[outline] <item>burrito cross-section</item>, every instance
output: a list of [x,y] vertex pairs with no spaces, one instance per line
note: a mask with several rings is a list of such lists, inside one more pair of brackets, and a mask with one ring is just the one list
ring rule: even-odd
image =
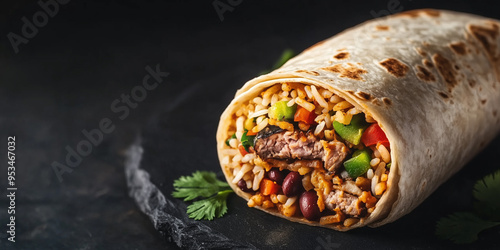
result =
[[247,205],[296,222],[342,230],[346,230],[367,225],[375,227],[394,221],[414,209],[440,185],[467,163],[497,135],[500,129],[500,24],[495,20],[462,13],[428,9],[411,11],[367,22],[317,44],[306,50],[275,71],[251,80],[238,90],[234,98],[221,116],[217,134],[217,147],[221,167],[228,182],[238,195],[247,200]]

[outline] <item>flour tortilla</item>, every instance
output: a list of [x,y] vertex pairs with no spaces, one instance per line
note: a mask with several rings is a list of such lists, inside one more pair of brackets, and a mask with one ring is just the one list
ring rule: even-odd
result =
[[[223,158],[221,151],[229,135],[227,130],[233,115],[241,105],[258,95],[269,86],[284,82],[298,82],[315,85],[331,90],[377,120],[389,139],[391,146],[392,164],[387,184],[388,188],[376,205],[376,209],[364,220],[349,228],[336,225],[325,225],[338,230],[345,230],[366,225],[375,227],[394,221],[413,210],[439,186],[460,169],[490,142],[500,131],[500,21],[468,14],[441,10],[424,9],[410,11],[366,22],[310,47],[277,70],[249,81],[236,93],[235,97],[221,116],[217,134],[217,144],[219,160]],[[293,221],[319,226],[319,223],[296,218],[284,217],[278,213],[260,208],[265,211]],[[243,192],[228,179],[229,173],[224,172],[229,183],[238,195],[248,200],[250,195]]]

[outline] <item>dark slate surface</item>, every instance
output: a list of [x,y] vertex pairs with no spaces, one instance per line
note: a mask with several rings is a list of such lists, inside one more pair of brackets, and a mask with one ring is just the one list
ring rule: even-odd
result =
[[[375,2],[291,1],[266,2],[217,0],[197,1],[80,1],[74,0],[60,6],[48,20],[39,19],[37,33],[32,32],[26,44],[20,44],[16,53],[8,38],[10,32],[22,36],[24,17],[31,21],[42,9],[36,1],[21,0],[2,4],[0,11],[0,126],[1,130],[0,159],[5,160],[0,172],[0,226],[8,224],[6,188],[6,171],[7,136],[16,136],[16,243],[7,242],[6,225],[0,227],[0,249],[154,249],[201,246],[244,245],[260,248],[301,248],[305,249],[370,248],[400,249],[455,248],[452,244],[433,237],[434,224],[438,218],[452,211],[468,210],[471,206],[471,189],[474,181],[500,167],[496,158],[500,151],[499,138],[411,214],[394,223],[378,229],[367,228],[344,233],[295,224],[246,207],[245,202],[234,195],[230,196],[228,215],[212,222],[187,220],[182,212],[186,204],[170,196],[174,179],[200,169],[220,172],[215,149],[215,132],[219,116],[239,86],[273,64],[285,47],[300,51],[317,42],[361,22],[391,11],[428,7],[454,9],[500,18],[493,1],[457,1],[449,2],[396,0]],[[64,173],[61,183],[51,167],[55,161],[66,165],[67,148],[76,149],[86,138],[81,130],[94,131],[102,120],[109,120],[114,127],[69,173]],[[169,73],[156,88],[147,91],[143,100],[133,102],[125,113],[126,96],[139,87],[147,73],[146,66],[156,69]],[[477,244],[462,246],[469,249],[492,248],[500,232],[498,228],[482,233]],[[143,179],[127,180],[125,165],[134,156],[126,153],[132,148],[142,148],[142,160],[134,171],[127,167],[128,177],[142,174]],[[213,3],[233,3],[220,19]],[[137,194],[154,190],[152,184],[158,188],[153,196]],[[169,223],[177,217],[182,223]],[[218,236],[209,238],[208,231]]]

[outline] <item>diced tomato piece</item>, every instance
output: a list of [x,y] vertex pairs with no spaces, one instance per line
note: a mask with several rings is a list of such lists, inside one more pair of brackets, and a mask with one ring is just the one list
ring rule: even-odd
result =
[[238,149],[241,155],[244,156],[250,152],[248,152],[246,151],[243,145],[240,144],[238,147]]
[[247,134],[245,135],[250,136],[258,135],[257,134],[257,132],[253,132],[252,130],[248,130]]
[[366,146],[370,146],[375,145],[379,143],[383,145],[388,149],[390,148],[390,144],[384,132],[377,123],[373,123],[375,124],[370,125],[364,132],[361,138],[362,143]]
[[306,109],[300,106],[298,106],[297,110],[294,116],[294,121],[297,122],[303,122],[310,125],[315,123],[314,120],[316,118],[316,114],[314,112],[310,112]]
[[260,185],[260,191],[262,195],[264,195],[277,194],[281,188],[282,187],[273,181],[266,178],[263,178]]

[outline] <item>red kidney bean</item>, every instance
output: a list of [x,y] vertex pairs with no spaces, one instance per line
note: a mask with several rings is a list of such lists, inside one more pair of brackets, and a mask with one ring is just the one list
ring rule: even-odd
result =
[[302,190],[303,189],[302,182],[302,178],[298,172],[290,172],[285,178],[283,182],[282,188],[283,192],[286,196],[291,197],[298,195]]
[[285,177],[284,173],[280,171],[277,169],[272,169],[266,174],[268,174],[268,178],[273,181],[280,185],[282,184]]
[[250,188],[249,190],[247,187],[246,181],[245,181],[242,179],[240,179],[237,184],[238,187],[244,192],[250,192]]
[[300,195],[299,203],[300,209],[305,218],[312,221],[317,220],[320,216],[320,211],[317,203],[318,199],[318,197],[316,193],[316,191],[312,190],[304,192],[303,192],[301,196]]

